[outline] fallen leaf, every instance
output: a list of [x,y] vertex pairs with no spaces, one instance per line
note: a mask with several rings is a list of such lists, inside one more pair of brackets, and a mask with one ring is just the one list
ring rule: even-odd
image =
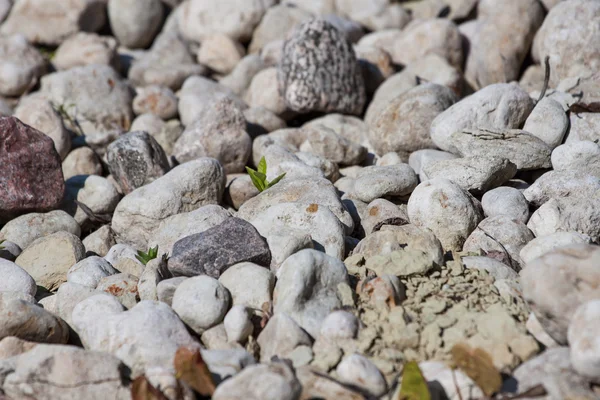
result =
[[410,361],[404,365],[399,396],[397,400],[430,400],[431,397],[427,383],[416,361]]
[[131,390],[131,394],[132,400],[168,400],[166,396],[158,389],[153,386],[147,379],[146,377],[142,375],[135,379],[132,383]]
[[502,385],[502,379],[501,375],[495,367],[491,356],[484,350],[480,348],[472,349],[470,346],[460,343],[453,346],[451,352],[453,361],[455,366],[460,369],[476,383],[486,396],[490,396],[499,391]]
[[180,347],[175,354],[174,365],[176,373],[176,377],[188,385],[197,392],[204,396],[212,396],[215,390],[215,384],[213,380],[212,375],[203,359],[199,350],[191,350],[185,347]]

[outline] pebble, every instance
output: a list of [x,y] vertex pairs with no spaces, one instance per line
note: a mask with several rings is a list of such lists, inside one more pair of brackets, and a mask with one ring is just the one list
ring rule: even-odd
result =
[[134,0],[109,0],[107,5],[108,17],[112,31],[119,43],[124,46],[132,49],[137,48],[144,48],[151,44],[161,25],[163,18],[163,6],[160,0],[147,0],[143,2],[139,2]]
[[125,308],[130,309],[134,307],[139,299],[138,286],[139,277],[125,273],[117,273],[115,274],[111,274],[100,279],[96,288],[99,291],[103,291],[114,296],[122,303]]
[[599,328],[597,324],[598,317],[600,316],[600,300],[591,300],[580,305],[575,311],[571,319],[568,330],[568,339],[571,352],[570,353],[571,362],[574,369],[581,375],[590,379],[595,380],[600,376],[600,365],[598,343],[597,337]]
[[[117,65],[117,40],[109,36],[101,36],[95,33],[83,32],[79,32],[65,39],[57,49],[51,61],[53,66],[58,70],[66,70],[77,67],[96,64],[115,66]],[[85,52],[80,51],[81,48],[86,48]]]
[[347,311],[332,311],[323,321],[319,334],[319,338],[324,338],[328,340],[345,339],[354,339],[358,333],[359,325],[358,319],[351,313]]
[[336,368],[336,372],[342,381],[348,384],[357,385],[375,396],[382,396],[387,390],[387,385],[383,376],[376,366],[363,356],[355,353],[345,357]]
[[285,313],[275,313],[268,321],[265,327],[258,336],[257,341],[260,347],[260,358],[262,362],[267,362],[274,357],[288,358],[295,349],[301,346],[312,346],[312,339],[290,316]]
[[227,313],[223,321],[228,340],[235,342],[244,343],[252,333],[254,328],[251,319],[252,312],[244,306],[238,305],[232,307]]
[[418,177],[412,168],[407,164],[403,163],[389,166],[371,166],[363,168],[357,175],[354,184],[354,189],[351,193],[351,196],[368,203],[376,199],[386,197],[400,197],[408,195],[418,186]]
[[119,272],[106,260],[98,256],[92,256],[83,259],[70,268],[67,273],[67,282],[73,283],[92,288],[96,288],[102,279],[108,276],[116,274]]
[[568,142],[554,149],[551,156],[552,167],[556,171],[578,171],[600,178],[600,146],[596,143],[586,140]]
[[525,265],[544,254],[563,247],[567,247],[573,244],[587,244],[591,243],[591,238],[587,235],[576,232],[557,232],[548,235],[535,238],[527,243],[520,251],[520,258]]
[[103,169],[101,161],[95,152],[89,147],[80,147],[69,152],[63,161],[62,166],[63,175],[65,180],[78,175],[102,175]]
[[57,210],[44,213],[29,213],[13,219],[1,228],[0,233],[0,240],[5,240],[13,242],[23,250],[36,240],[45,236],[62,231],[69,232],[76,236],[81,236],[81,229],[75,220],[65,212],[61,210]]
[[[231,293],[232,302],[233,306],[242,305],[255,310],[260,310],[266,302],[268,305],[273,299],[273,292],[275,284],[275,277],[273,273],[266,268],[262,266],[248,262],[243,262],[229,267],[219,278],[219,282]],[[248,282],[252,282],[252,286],[248,286]]]
[[[11,35],[0,38],[0,56],[2,60],[0,76],[0,96],[17,97],[23,94],[36,85],[39,79],[46,71],[46,61],[41,54],[20,35]],[[4,28],[8,22],[2,25]]]
[[[156,85],[152,85],[137,89],[136,95],[133,100],[133,111],[138,115],[149,113],[153,114],[166,121],[177,116],[178,110],[177,111],[178,100],[172,90],[167,87]],[[132,125],[132,130],[136,130],[135,129]]]
[[525,223],[529,220],[530,212],[527,200],[520,190],[507,186],[503,186],[485,192],[481,199],[481,203],[485,217],[492,217],[500,215],[505,215],[509,217]]
[[[0,275],[4,277],[4,278],[0,284],[0,292],[10,292],[15,291],[35,296],[37,289],[35,280],[25,270],[14,263],[12,261],[0,258]],[[6,242],[2,244],[4,246]]]

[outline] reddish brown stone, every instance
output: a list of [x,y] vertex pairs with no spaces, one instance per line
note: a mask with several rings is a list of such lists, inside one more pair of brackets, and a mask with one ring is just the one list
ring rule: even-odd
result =
[[20,214],[37,211],[46,211],[57,208],[61,203],[65,188],[60,157],[55,149],[52,139],[43,133],[13,117],[0,117],[0,225]]

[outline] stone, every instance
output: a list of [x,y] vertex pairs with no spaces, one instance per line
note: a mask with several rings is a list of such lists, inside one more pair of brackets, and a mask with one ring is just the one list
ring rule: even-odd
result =
[[81,260],[85,257],[85,249],[78,237],[70,233],[64,231],[60,231],[36,240],[26,248],[23,251],[16,260],[15,263],[27,271],[35,280],[37,284],[51,290],[57,289],[61,283],[66,282],[66,276],[69,268]]
[[133,118],[133,114],[131,106],[132,98],[129,87],[110,66],[102,65],[88,65],[50,74],[43,77],[41,81],[41,91],[52,102],[58,105],[72,105],[64,109],[70,120],[77,121],[77,129],[93,138],[110,131],[128,131]]
[[600,124],[600,118],[597,113],[585,112],[587,113],[572,113],[570,117],[570,129],[566,141],[567,144],[575,141],[586,140],[598,143],[599,136],[597,132],[597,128]]
[[[243,262],[229,267],[219,278],[219,282],[230,292],[233,306],[242,305],[255,310],[260,310],[265,303],[271,303],[275,282],[275,275],[268,269],[262,266],[248,262]],[[250,287],[247,282],[253,282]]]
[[99,158],[93,150],[89,147],[79,147],[81,148],[74,149],[67,155],[63,161],[62,166],[63,175],[65,180],[78,175],[102,175],[103,168]]
[[460,398],[478,398],[484,395],[476,383],[463,372],[460,370],[453,370],[444,363],[439,361],[424,361],[418,364],[433,396],[437,395],[444,399],[444,395],[447,399],[457,400]]
[[179,240],[191,235],[203,232],[220,224],[231,217],[231,213],[220,206],[216,205],[207,205],[190,212],[176,214],[163,220],[158,227],[153,233],[148,243],[148,247],[152,247],[159,246],[160,251],[163,253],[171,254],[173,249],[173,245]]
[[267,67],[260,56],[256,54],[249,54],[240,60],[230,74],[222,78],[219,82],[221,85],[231,90],[236,95],[241,96],[249,86],[253,78],[258,72]]
[[[558,343],[562,345],[567,343],[567,333],[569,325],[577,308],[584,303],[598,298],[598,293],[593,289],[599,278],[598,271],[598,257],[600,257],[600,247],[587,244],[576,244],[566,247],[562,247],[546,253],[528,263],[526,267],[521,273],[521,282],[525,299],[529,304],[545,331]],[[545,279],[538,279],[541,275]]]
[[354,249],[353,254],[363,256],[367,259],[379,255],[387,255],[403,248],[421,251],[428,254],[431,261],[440,266],[444,264],[442,247],[441,243],[429,229],[422,229],[412,224],[400,225],[383,225],[381,229],[366,236]]
[[255,0],[241,4],[234,0],[224,2],[197,0],[193,0],[184,5],[178,19],[178,26],[185,39],[197,42],[203,42],[209,35],[217,33],[227,35],[233,40],[241,42],[246,42],[251,38],[254,28],[258,25],[266,11],[277,2],[270,0]]
[[550,157],[552,149],[548,145],[538,138],[524,131],[516,129],[507,130],[503,129],[480,128],[478,129],[463,129],[452,134],[451,138],[455,147],[460,155],[464,157],[477,157],[485,155],[493,157],[500,157],[505,158],[516,165],[518,170],[533,170],[551,167]]
[[157,287],[161,280],[172,277],[168,270],[166,257],[159,257],[161,258],[156,258],[149,261],[139,277],[137,284],[137,292],[140,300],[145,300],[158,301],[158,291]]
[[430,149],[422,149],[411,153],[408,159],[408,163],[418,175],[421,175],[422,170],[425,165],[429,163],[434,163],[439,161],[448,160],[459,158],[457,155],[447,152],[438,150]]
[[438,115],[458,101],[457,96],[447,87],[433,83],[425,83],[407,91],[401,95],[391,100],[375,119],[367,132],[370,142],[376,151],[380,155],[390,152],[396,152],[407,157],[411,153],[417,150],[435,147],[429,133],[431,123]]
[[303,345],[312,346],[312,339],[290,316],[285,313],[275,313],[269,320],[265,327],[258,336],[257,341],[260,347],[260,358],[262,362],[269,362],[273,357],[286,358],[298,347]]
[[145,132],[131,132],[122,135],[115,141],[108,146],[106,153],[106,158],[109,170],[125,194],[129,194],[134,190],[149,183],[166,174],[170,168],[165,152],[152,136]]
[[600,238],[600,217],[598,207],[600,200],[597,193],[589,198],[581,198],[575,197],[552,199],[545,203],[533,213],[527,225],[536,237],[548,235],[558,232],[573,231],[588,235],[596,243]]
[[25,124],[13,117],[0,117],[0,140],[3,144],[0,148],[0,176],[2,176],[4,190],[0,194],[0,221],[4,223],[20,214],[37,211],[47,211],[57,208],[63,198],[64,186],[60,156],[56,151],[52,139],[41,132]]
[[93,288],[69,282],[66,282],[61,285],[54,297],[54,309],[51,311],[61,318],[71,326],[72,326],[72,314],[73,310],[77,304],[86,299],[99,293],[100,293]]
[[361,145],[353,142],[339,135],[331,129],[321,125],[313,125],[313,126],[302,128],[303,140],[299,147],[300,151],[314,154],[322,157],[332,162],[342,165],[356,165],[361,163],[367,155],[367,149]]
[[0,240],[6,240],[14,243],[22,249],[26,248],[36,240],[42,237],[47,236],[62,231],[68,232],[76,236],[81,236],[81,231],[79,225],[72,217],[62,210],[56,210],[45,213],[29,213],[13,219],[4,225],[0,231]]
[[10,336],[15,336],[21,339],[42,343],[66,343],[69,336],[69,332],[67,324],[60,318],[38,306],[29,302],[16,298],[10,298],[7,292],[0,292],[0,316],[4,322],[0,328],[0,340]]
[[196,333],[200,334],[206,330],[222,322],[230,306],[231,301],[231,297],[227,289],[215,279],[208,276],[196,276],[180,283],[175,291],[172,302],[172,308],[186,324],[190,326]]
[[71,149],[71,137],[69,132],[64,127],[60,114],[56,111],[51,103],[41,98],[31,97],[23,97],[20,102],[14,113],[14,117],[18,118],[22,122],[36,129],[50,137],[53,140],[55,148],[63,161]]
[[303,366],[296,369],[296,374],[302,385],[301,399],[320,398],[341,398],[351,400],[360,400],[364,398],[364,396],[349,388],[335,381],[321,375],[317,369],[311,366]]
[[[46,61],[43,56],[20,35],[0,37],[0,59],[2,59],[0,77],[0,96],[15,97],[20,96],[32,88],[37,84],[39,79],[46,71]],[[6,22],[2,26],[6,26]]]
[[264,107],[275,114],[281,116],[285,116],[287,110],[284,98],[280,93],[278,89],[277,76],[278,72],[276,67],[270,67],[260,71],[253,77],[244,97],[245,101],[249,104],[250,107]]
[[568,330],[568,338],[570,349],[571,364],[577,373],[592,380],[596,380],[600,374],[598,355],[598,346],[597,339],[598,328],[597,323],[600,307],[600,300],[591,300],[584,303],[578,307],[572,317]]
[[461,37],[458,28],[453,22],[443,19],[431,19],[429,20],[413,20],[404,28],[393,45],[392,58],[395,63],[403,65],[409,64],[429,53],[434,53],[439,55],[447,60],[449,64],[460,70],[462,66],[464,56],[463,51]]
[[302,387],[299,380],[295,376],[292,368],[283,362],[273,362],[268,364],[263,364],[253,365],[245,368],[239,373],[219,385],[213,395],[213,400],[223,400],[238,399],[257,400],[270,398],[284,400],[295,400],[299,399],[302,391]]
[[244,343],[253,332],[254,327],[251,321],[252,312],[244,306],[239,305],[237,306],[233,306],[227,313],[223,321],[224,327],[226,331],[228,340],[232,342]]
[[248,49],[249,53],[258,53],[268,44],[285,37],[291,31],[300,23],[311,18],[313,14],[300,6],[285,4],[276,5],[267,9],[265,14],[253,33],[252,38]]
[[569,126],[569,120],[560,103],[552,98],[544,97],[541,101],[537,103],[533,110],[525,122],[523,130],[532,134],[542,140],[553,149],[562,144],[565,135]]
[[246,109],[243,113],[247,123],[247,130],[250,136],[254,138],[260,135],[282,129],[287,128],[286,122],[271,111],[261,105],[257,107],[253,107]]
[[533,234],[522,221],[515,220],[508,216],[502,215],[489,217],[482,220],[474,231],[469,236],[465,242],[463,247],[463,251],[468,252],[476,252],[482,250],[487,253],[494,252],[498,252],[507,256],[509,265],[516,270],[523,266],[523,262],[520,258],[519,254],[522,248],[534,238]]
[[120,243],[111,247],[104,259],[109,262],[112,266],[120,272],[131,274],[140,277],[145,267],[143,263],[135,257],[138,255],[136,250],[130,246]]
[[332,312],[323,320],[319,334],[319,339],[322,339],[334,341],[340,339],[353,339],[357,337],[359,326],[359,319],[351,313],[347,311],[338,310]]
[[379,230],[384,226],[396,226],[403,225],[408,223],[408,217],[404,208],[400,208],[395,204],[387,200],[379,198],[369,203],[366,208],[361,214],[361,225],[366,235],[373,233]]
[[[354,228],[354,223],[350,214],[339,198],[336,190],[332,183],[322,178],[300,177],[302,178],[290,179],[286,174],[286,178],[267,190],[264,191],[246,202],[239,208],[237,217],[251,221],[257,220],[257,216],[263,212],[267,212],[269,208],[282,203],[296,202],[301,203],[315,204],[329,209],[343,225],[347,234],[350,234]],[[267,156],[267,165],[271,171],[271,162]],[[273,180],[276,176],[268,174],[267,178]]]
[[[477,82],[476,89],[492,84],[502,82],[510,82],[518,79],[523,62],[528,54],[536,32],[544,20],[545,13],[542,5],[534,0],[521,1],[517,0],[500,3],[487,0],[478,6],[478,13],[475,39],[471,40],[466,71],[467,79],[471,82]],[[495,52],[491,49],[500,49]]]
[[299,202],[287,203],[287,202],[272,206],[266,209],[249,220],[256,228],[261,235],[265,237],[271,236],[276,232],[283,228],[290,228],[303,232],[311,237],[313,242],[313,248],[338,259],[342,259],[345,253],[345,228],[334,213],[327,207],[314,203],[303,203]]
[[6,240],[2,240],[0,246],[0,259],[4,259],[10,261],[14,261],[22,251],[20,247],[14,243]]
[[418,227],[430,229],[441,242],[444,250],[454,250],[461,251],[463,243],[483,218],[481,206],[479,202],[457,184],[444,178],[437,178],[422,183],[414,190],[408,202],[408,215],[411,223]]
[[[5,364],[0,367],[5,373],[3,381],[3,391],[11,398],[19,398],[32,397],[42,400],[48,400],[57,398],[74,399],[80,398],[93,399],[109,398],[117,400],[128,400],[131,396],[131,390],[125,382],[129,378],[129,374],[125,371],[126,367],[119,359],[106,353],[88,351],[74,346],[41,344],[16,357],[14,366],[6,370]],[[47,368],[40,368],[43,364]]]
[[[597,46],[590,46],[589,43],[597,43],[598,33],[595,29],[600,17],[600,5],[591,0],[579,0],[568,2],[561,2],[550,10],[541,27],[536,34],[532,49],[532,55],[534,60],[540,63],[548,56],[550,57],[550,84],[552,88],[565,78],[587,78],[598,70],[600,60]],[[566,21],[579,21],[576,25],[567,24]]]
[[591,244],[591,238],[587,235],[576,232],[557,232],[551,234],[535,238],[522,248],[519,254],[522,262],[526,265],[545,254],[561,248],[577,244]]
[[86,254],[97,255],[103,257],[107,255],[110,250],[116,243],[114,238],[114,234],[111,229],[109,225],[105,225],[97,230],[89,234],[82,242],[86,249]]
[[[172,90],[167,87],[155,85],[150,85],[150,86],[139,88],[133,100],[133,111],[138,115],[149,113],[153,114],[166,121],[177,116],[178,108],[178,100]],[[134,128],[132,124],[132,130]]]
[[131,127],[131,131],[145,131],[152,135],[168,156],[172,155],[174,146],[177,140],[183,131],[183,128],[181,124],[178,120],[170,120],[166,122],[159,118],[157,115],[147,113],[139,116],[134,120]]
[[73,283],[88,287],[95,289],[103,278],[119,273],[108,261],[98,256],[91,256],[80,261],[70,268],[67,273],[67,282]]
[[382,277],[387,275],[392,276],[406,277],[425,274],[434,268],[435,264],[431,259],[430,255],[423,251],[409,248],[397,250],[383,255],[376,255],[367,259],[365,266],[377,274],[377,276]]
[[547,348],[553,348],[559,346],[544,330],[534,313],[532,311],[529,315],[526,325],[527,330],[536,340],[542,344]]
[[107,5],[108,17],[112,32],[120,44],[131,49],[138,48],[144,48],[151,44],[161,25],[164,15],[163,6],[160,0],[152,0],[141,2],[133,0],[109,0]]
[[365,88],[360,69],[354,52],[350,44],[334,26],[322,19],[313,19],[299,25],[285,42],[281,61],[278,67],[278,79],[280,92],[284,98],[287,107],[294,111],[304,113],[312,111],[331,112],[338,112],[346,114],[361,114],[366,101]]
[[556,399],[571,398],[593,398],[597,395],[590,387],[588,379],[578,374],[574,369],[570,360],[570,352],[568,347],[555,347],[557,348],[548,349],[538,356],[527,361],[514,370],[511,385],[517,384],[520,394],[541,384],[546,389],[548,398]]
[[198,63],[205,65],[218,74],[228,75],[233,70],[238,62],[242,59],[245,54],[245,49],[241,45],[230,38],[226,35],[222,34],[215,34],[206,37],[202,42],[197,58]]
[[485,193],[489,190],[499,186],[515,176],[517,169],[516,165],[507,159],[503,158],[481,156],[479,157],[469,157],[431,162],[422,167],[420,176],[427,179],[444,178],[454,182],[459,185],[462,189],[467,190],[473,194],[478,194]]
[[234,177],[233,176],[226,189],[225,198],[228,203],[233,206],[234,209],[238,210],[245,202],[259,194],[260,192],[254,185],[249,175],[241,175]]
[[[14,263],[6,259],[0,258],[0,276],[4,277],[0,283],[0,293],[5,292],[16,291],[35,296],[37,289],[36,282],[25,270]],[[3,242],[2,246],[4,246]]]
[[118,273],[107,276],[100,279],[96,289],[99,291],[103,291],[116,297],[126,309],[130,309],[134,307],[139,299],[138,287],[138,276],[125,273]]
[[93,32],[100,30],[106,21],[106,0],[78,1],[72,4],[63,3],[57,4],[52,0],[27,0],[14,5],[10,14],[1,26],[0,33],[7,35],[15,33],[23,34],[28,41],[38,44],[53,46],[58,45],[70,36],[80,31]]
[[290,256],[298,251],[308,248],[313,248],[313,242],[311,236],[306,232],[296,229],[284,226],[270,230],[266,237],[271,253],[271,263],[270,267],[273,272],[277,271],[282,263]]
[[86,349],[110,353],[122,360],[131,369],[133,376],[145,373],[152,382],[155,374],[159,381],[161,376],[169,382],[174,376],[173,358],[178,348],[186,347],[192,350],[199,349],[199,345],[188,332],[184,324],[170,307],[163,302],[142,301],[130,310],[122,312],[122,306],[113,296],[106,294],[99,294],[86,299],[78,304],[72,312],[73,325]]
[[165,175],[148,184],[137,189],[122,199],[116,207],[111,226],[120,243],[130,244],[139,249],[146,249],[148,241],[163,220],[176,214],[193,211],[205,205],[220,203],[225,184],[224,172],[218,161],[210,158],[201,158],[181,165],[174,168]]
[[116,188],[108,179],[95,175],[78,175],[68,179],[65,183],[66,189],[62,207],[66,211],[74,218],[76,222],[86,230],[97,221],[93,221],[91,217],[83,211],[81,204],[84,204],[95,215],[102,216],[111,215],[120,199],[120,195]]
[[496,281],[501,280],[509,280],[518,281],[518,274],[511,267],[504,263],[489,257],[479,256],[468,256],[466,257],[461,257],[461,261],[465,267],[465,268],[485,271],[491,275]]
[[[117,63],[117,40],[110,36],[101,36],[95,33],[79,32],[65,39],[57,49],[51,61],[54,67],[58,70],[67,70],[72,68],[95,64],[115,66]],[[86,48],[85,52],[81,52],[81,48]]]
[[529,219],[530,214],[529,205],[525,197],[520,190],[506,186],[501,186],[485,192],[481,199],[481,203],[485,217],[492,217],[501,215],[505,215],[513,219],[526,223]]
[[206,109],[203,115],[186,128],[173,147],[173,154],[179,163],[184,163],[188,161],[202,157],[211,157],[217,159],[222,165],[226,173],[242,172],[250,156],[252,146],[250,137],[246,131],[246,122],[241,109],[230,99],[225,98],[217,101]]
[[566,170],[562,171],[550,171],[545,173],[537,179],[530,187],[523,191],[523,194],[529,203],[537,207],[542,205],[551,199],[579,197],[577,198],[588,198],[596,193],[600,188],[600,178],[586,174],[582,171],[572,170]]
[[600,178],[600,145],[591,141],[584,140],[569,142],[555,148],[551,156],[552,167],[556,171],[580,171],[593,176]]
[[131,82],[137,86],[141,86],[158,85],[170,88],[174,91],[180,89],[185,80],[189,77],[197,75],[203,75],[208,72],[205,66],[197,64],[191,54],[186,43],[177,32],[163,32],[154,41],[151,48],[140,57],[133,61],[128,73],[128,77]]
[[158,300],[167,304],[171,307],[173,297],[176,289],[182,282],[190,278],[186,277],[175,277],[160,281],[157,285],[157,294]]
[[[341,306],[341,297],[338,293],[338,287],[348,283],[347,271],[343,263],[330,256],[312,249],[305,249],[289,257],[281,266],[278,275],[278,279],[274,293],[274,313],[286,313],[313,337],[317,336],[322,322],[333,309]],[[307,280],[315,283],[312,287],[308,287],[304,284]]]
[[431,124],[430,134],[435,145],[442,150],[456,153],[456,148],[452,135],[463,129],[484,128],[507,129],[519,128],[523,125],[533,108],[533,101],[526,92],[515,83],[500,83],[490,85],[463,99],[447,109],[436,117]]
[[267,243],[250,223],[238,218],[229,218],[220,224],[203,232],[185,237],[174,244],[172,253],[168,263],[169,270],[176,276],[186,276],[207,275],[217,279],[228,267],[241,262],[252,262],[266,266],[270,266],[271,256]]
[[336,372],[342,381],[348,384],[356,385],[360,387],[375,396],[382,396],[387,390],[387,384],[383,376],[374,364],[365,357],[359,354],[355,353],[344,357],[336,369]]

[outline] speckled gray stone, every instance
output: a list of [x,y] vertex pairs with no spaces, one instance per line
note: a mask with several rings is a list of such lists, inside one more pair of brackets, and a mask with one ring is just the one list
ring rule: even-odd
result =
[[338,112],[346,114],[361,114],[366,101],[365,86],[354,50],[343,34],[328,22],[322,19],[313,19],[299,25],[284,43],[283,55],[278,66],[278,82],[280,92],[284,98],[288,108],[298,112],[309,112],[313,111],[330,112]]

